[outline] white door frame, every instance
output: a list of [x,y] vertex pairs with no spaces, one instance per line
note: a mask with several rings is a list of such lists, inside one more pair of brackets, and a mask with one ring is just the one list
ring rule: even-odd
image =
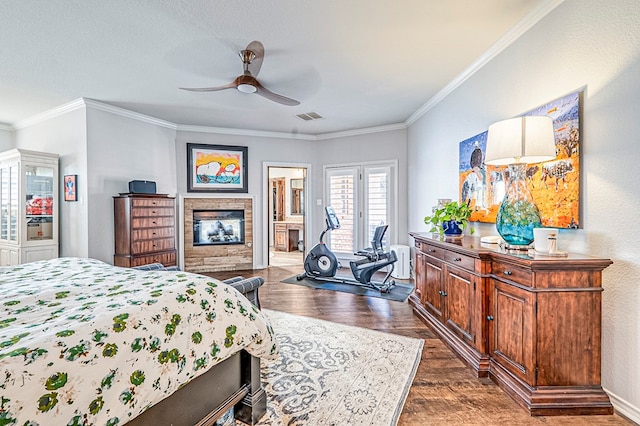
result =
[[269,189],[269,167],[300,168],[306,169],[304,188],[305,192],[304,197],[304,221],[303,238],[306,256],[308,249],[307,242],[312,219],[312,211],[310,201],[312,198],[312,191],[310,181],[312,174],[312,167],[310,163],[291,162],[277,162],[263,161],[262,194],[263,203],[262,204],[262,230],[263,242],[261,268],[263,269],[269,267],[269,224],[268,217],[271,212],[269,210],[269,197],[267,196]]

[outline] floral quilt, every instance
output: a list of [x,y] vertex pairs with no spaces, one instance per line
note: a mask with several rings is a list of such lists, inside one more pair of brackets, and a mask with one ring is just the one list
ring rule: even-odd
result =
[[278,351],[276,338],[267,319],[237,290],[215,279],[185,272],[143,271],[115,267],[93,259],[61,258],[10,267],[0,267],[0,425],[122,425],[240,349],[245,349],[254,356],[274,359]]

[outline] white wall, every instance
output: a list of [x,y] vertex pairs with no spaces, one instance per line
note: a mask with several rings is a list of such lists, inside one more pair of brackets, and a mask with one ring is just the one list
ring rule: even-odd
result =
[[0,122],[0,152],[2,152],[14,148],[13,138],[12,131],[7,128],[6,130]]
[[128,182],[132,180],[146,180],[155,181],[157,185],[157,193],[176,195],[175,129],[88,107],[87,112],[87,166],[89,174],[86,184],[88,201],[88,227],[89,231],[88,256],[113,264],[114,240],[113,196],[128,192]]
[[[263,220],[268,214],[263,204],[268,190],[267,182],[263,182],[263,162],[315,163],[317,148],[315,141],[274,138],[258,136],[250,136],[228,135],[200,132],[178,131],[176,141],[177,186],[180,194],[187,194],[187,166],[186,143],[195,143],[238,146],[248,146],[248,194],[254,195],[254,229],[255,263],[257,268],[263,268],[267,266],[266,243],[263,236]],[[314,188],[310,188],[309,196],[314,196]],[[225,192],[224,196],[234,196]],[[308,214],[307,220],[313,220]],[[182,220],[181,216],[178,220]]]
[[88,256],[87,195],[86,130],[86,116],[84,105],[73,110],[19,129],[15,131],[16,148],[53,153],[59,154],[59,186],[63,187],[62,179],[65,174],[78,174],[77,186],[78,196],[78,202],[66,202],[59,200],[60,256],[79,256],[84,257]]
[[[439,198],[457,198],[457,157],[459,142],[485,130],[493,122],[514,116],[581,88],[585,90],[581,140],[582,170],[582,229],[562,231],[560,248],[612,259],[615,263],[603,272],[603,386],[610,394],[617,410],[640,423],[640,261],[638,248],[637,213],[640,209],[640,192],[637,188],[640,122],[640,4],[634,0],[618,0],[611,2],[596,0],[567,0],[412,125],[408,129],[409,187],[409,229],[417,231],[428,231],[422,220]],[[479,234],[495,234],[494,226],[484,225],[478,228]]]
[[399,230],[400,242],[406,244],[407,238],[406,215],[407,197],[405,188],[407,184],[406,165],[406,152],[407,146],[406,129],[385,132],[315,141],[275,138],[255,136],[222,135],[213,133],[178,131],[177,135],[176,150],[178,193],[187,194],[186,157],[186,143],[199,143],[244,146],[248,146],[248,192],[255,197],[254,214],[254,243],[256,247],[256,268],[266,267],[266,244],[263,240],[262,219],[269,214],[265,209],[264,197],[267,193],[267,182],[263,182],[262,162],[286,163],[307,163],[311,165],[311,171],[305,193],[311,207],[304,217],[309,222],[307,228],[309,233],[306,246],[311,247],[324,227],[324,204],[317,206],[315,200],[323,198],[323,164],[342,164],[356,161],[360,162],[399,159]]
[[[317,198],[322,198],[323,178],[323,165],[333,165],[391,160],[398,160],[398,229],[392,231],[397,237],[397,244],[407,245],[408,241],[407,215],[408,195],[407,189],[408,183],[407,164],[407,130],[402,129],[383,132],[344,137],[328,140],[322,140],[317,142],[319,148],[318,157],[319,167],[314,167],[312,180],[316,190]],[[316,206],[315,199],[312,199],[312,208],[316,209],[315,216],[320,218],[320,222],[313,235],[317,236],[324,227],[324,201],[322,206]]]

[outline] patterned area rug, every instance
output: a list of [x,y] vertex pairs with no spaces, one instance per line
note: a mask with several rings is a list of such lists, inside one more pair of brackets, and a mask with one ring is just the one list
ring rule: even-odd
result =
[[276,361],[265,362],[262,377],[267,395],[267,413],[258,424],[266,425],[396,425],[421,357],[423,340],[374,331],[265,309],[265,313],[272,325],[280,345],[280,355]]

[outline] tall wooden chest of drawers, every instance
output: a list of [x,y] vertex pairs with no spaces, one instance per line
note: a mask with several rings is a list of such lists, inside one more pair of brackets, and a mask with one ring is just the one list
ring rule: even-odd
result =
[[159,262],[166,266],[176,265],[175,227],[175,198],[160,194],[121,194],[114,197],[115,248],[114,261],[115,266],[130,267]]

